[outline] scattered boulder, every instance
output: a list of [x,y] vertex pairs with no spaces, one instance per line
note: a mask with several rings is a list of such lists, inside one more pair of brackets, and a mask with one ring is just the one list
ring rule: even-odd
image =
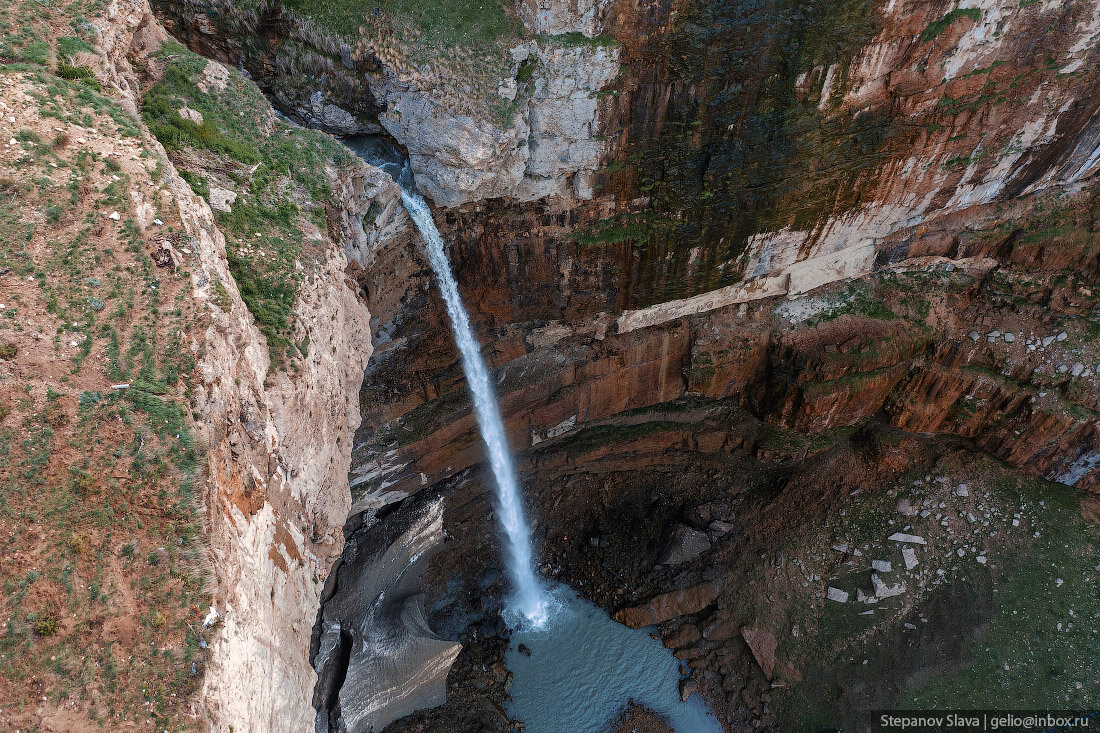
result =
[[212,186],[209,190],[209,205],[215,210],[227,213],[231,211],[232,204],[236,201],[237,195],[234,191]]
[[745,626],[741,631],[742,636],[748,645],[754,657],[767,679],[771,680],[773,676],[776,660],[775,654],[778,642],[772,633],[763,629],[751,629]]
[[891,535],[887,538],[888,540],[903,543],[918,544],[925,545],[926,543],[925,539],[920,536],[902,533],[898,532]]
[[182,119],[191,121],[197,125],[202,125],[204,121],[203,115],[198,111],[184,105],[177,110],[178,114]]
[[906,570],[911,570],[919,564],[914,548],[906,547],[902,549],[902,554]]
[[229,78],[229,70],[221,64],[215,61],[208,61],[196,85],[204,93],[209,93],[212,89],[216,91],[226,91]]
[[681,524],[675,526],[666,544],[660,559],[660,564],[674,565],[690,561],[700,556],[711,548],[711,544],[707,534],[693,528]]
[[617,621],[633,629],[660,623],[674,618],[703,610],[717,599],[720,589],[717,583],[706,582],[653,597],[643,605],[622,609],[612,617]]
[[897,596],[903,594],[906,590],[905,584],[900,582],[893,585],[888,585],[879,577],[877,573],[872,573],[871,577],[872,585],[874,588],[876,598],[881,599]]
[[846,603],[849,597],[849,593],[831,586],[827,588],[826,598],[833,601],[841,603]]

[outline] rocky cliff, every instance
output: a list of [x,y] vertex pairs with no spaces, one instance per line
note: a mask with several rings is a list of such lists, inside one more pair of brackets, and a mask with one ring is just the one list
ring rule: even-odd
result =
[[[35,532],[25,549],[49,560],[27,580],[34,602],[6,601],[5,615],[24,648],[3,671],[5,727],[81,731],[97,721],[114,729],[300,730],[312,726],[310,700],[316,676],[308,661],[309,642],[325,577],[343,548],[352,432],[359,423],[357,394],[371,349],[372,328],[362,289],[349,275],[352,260],[370,266],[405,230],[394,184],[325,136],[278,120],[258,90],[237,72],[193,55],[167,37],[145,2],[96,6],[72,36],[31,16],[10,19],[25,35],[4,35],[5,59],[23,61],[3,68],[8,124],[23,143],[8,145],[14,178],[5,180],[6,204],[24,204],[28,237],[3,240],[4,309],[5,373],[57,402],[55,425],[12,464],[9,427],[2,428],[4,490],[24,494],[33,456],[52,504],[77,508],[51,533]],[[38,331],[56,329],[59,319],[86,333],[81,346],[42,362],[56,348]],[[51,202],[45,182],[37,198],[29,176],[40,168],[68,183],[68,210]],[[67,483],[60,462],[82,467],[80,485]],[[41,288],[22,288],[22,275],[41,271]],[[72,679],[88,679],[91,686],[73,695]],[[36,547],[73,547],[59,557]],[[69,435],[64,457],[49,450]],[[106,515],[86,515],[97,502],[106,504]],[[95,588],[87,602],[76,603],[86,584]],[[43,702],[28,707],[30,689]],[[0,420],[10,417],[6,393]]]
[[[458,206],[441,196],[437,215],[496,378],[544,549],[543,573],[568,579],[610,608],[718,578],[717,608],[750,590],[705,553],[664,571],[678,539],[699,531],[728,558],[775,550],[737,529],[792,510],[774,499],[784,484],[815,460],[842,461],[903,431],[963,440],[926,445],[901,455],[946,455],[960,446],[994,456],[1027,473],[1088,490],[1097,486],[1095,302],[1096,263],[1092,75],[1088,68],[1096,26],[1093,7],[1032,4],[961,9],[935,4],[695,4],[597,11],[587,32],[615,37],[622,72],[598,94],[607,147],[588,202],[553,195],[530,203],[517,191]],[[470,630],[493,626],[492,604],[469,603],[465,594],[501,593],[492,547],[471,536],[493,528],[477,521],[480,447],[441,306],[431,292],[405,311],[400,344],[367,370],[352,472],[354,507],[371,511],[429,490],[453,492],[444,525],[461,541],[439,555],[440,576],[473,576],[458,589],[437,590],[436,627],[464,617],[467,654],[481,655]],[[739,621],[716,614],[701,657],[684,651],[709,699],[727,701],[731,724],[750,722],[765,703]],[[450,702],[443,716],[416,718],[406,725],[500,726],[493,709]],[[874,448],[880,467],[840,484],[855,495],[900,479],[905,461]],[[840,505],[812,502],[817,486],[804,482],[789,500],[813,517],[826,517]],[[695,510],[721,500],[704,488],[715,483],[749,503]],[[621,522],[642,528],[633,542],[612,528]],[[654,474],[650,481],[629,480],[641,465]],[[1051,23],[1068,31],[1056,40],[1044,33]],[[460,654],[454,674],[465,677],[469,662]],[[483,684],[498,690],[505,677],[491,675]],[[543,32],[522,7],[529,33]],[[470,568],[469,554],[490,556]]]
[[[1095,610],[1086,597],[1096,542],[1088,502],[1043,481],[1096,491],[1098,386],[1096,42],[1100,18],[1094,3],[792,2],[655,2],[390,3],[365,14],[353,4],[236,0],[162,0],[155,15],[191,51],[169,45],[144,4],[108,7],[86,52],[51,29],[45,58],[28,39],[5,37],[5,56],[105,85],[129,111],[135,131],[162,166],[160,219],[179,229],[164,258],[186,246],[196,371],[186,403],[207,448],[204,517],[218,630],[194,636],[210,646],[199,701],[216,726],[263,730],[349,725],[447,731],[508,729],[499,559],[473,418],[443,309],[391,182],[273,112],[249,78],[293,121],[335,133],[377,133],[406,153],[435,214],[497,385],[534,519],[542,574],[565,580],[628,623],[654,622],[693,675],[684,692],[699,689],[727,726],[801,727],[800,709],[820,722],[850,721],[853,710],[974,693],[963,702],[987,707],[991,688],[1023,693],[1032,666],[1009,653],[1013,621],[993,597],[994,578],[1038,629],[1055,624],[1028,600],[1055,581],[1028,564],[1027,554],[1074,569],[1056,624]],[[1096,657],[1087,640],[1039,638],[1068,671],[1043,690],[1073,703]],[[897,667],[830,668],[822,659],[870,659],[882,648],[918,650]],[[381,659],[423,686],[374,673]],[[892,529],[926,542],[904,555]]]

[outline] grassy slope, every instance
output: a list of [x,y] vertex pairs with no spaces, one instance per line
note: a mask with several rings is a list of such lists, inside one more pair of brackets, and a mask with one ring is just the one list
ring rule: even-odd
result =
[[[1067,487],[1015,474],[996,462],[985,458],[966,466],[949,466],[942,475],[912,475],[889,491],[856,498],[843,515],[826,518],[820,531],[810,527],[783,553],[797,564],[800,577],[821,577],[809,587],[833,586],[851,593],[847,604],[809,598],[796,587],[771,586],[773,607],[749,610],[777,629],[781,659],[790,661],[799,672],[773,695],[786,730],[801,731],[824,725],[855,722],[862,707],[898,707],[902,709],[1071,708],[1088,705],[1092,681],[1100,671],[1100,636],[1095,632],[1100,606],[1095,587],[1100,580],[1100,525],[1082,516],[1080,494]],[[870,560],[891,560],[894,572],[881,574],[886,584],[905,582],[907,592],[871,605],[857,602],[857,589],[870,593]],[[899,545],[884,538],[897,531],[925,536],[927,546],[914,546],[921,565],[905,572]],[[902,497],[931,515],[904,517],[894,507]],[[830,549],[840,542],[862,553],[855,557]],[[968,497],[956,496],[955,487],[967,483]],[[791,624],[803,631],[797,638],[789,634]]]
[[[2,122],[5,141],[12,126],[18,143],[2,150],[0,221],[0,311],[0,516],[0,539],[7,562],[0,565],[0,711],[0,727],[32,729],[59,707],[75,709],[65,726],[82,719],[107,730],[191,728],[193,722],[184,706],[201,679],[200,619],[206,602],[200,560],[200,524],[192,490],[203,451],[188,431],[187,397],[197,354],[186,348],[192,332],[201,332],[203,317],[191,301],[188,268],[158,268],[149,255],[163,241],[186,247],[171,198],[162,194],[162,167],[136,140],[138,122],[87,82],[62,80],[42,68],[9,66],[0,71],[4,100],[17,119]],[[132,194],[138,193],[164,223],[142,231]],[[132,383],[129,390],[112,390],[111,383]]]
[[[326,167],[345,168],[355,163],[352,154],[325,134],[294,126],[274,114],[256,85],[231,70],[225,90],[210,85],[205,92],[197,85],[208,62],[177,44],[169,44],[158,56],[162,65],[160,80],[145,93],[142,109],[143,118],[196,192],[209,198],[211,187],[225,188],[239,195],[228,212],[217,212],[217,221],[226,237],[229,266],[240,291],[266,337],[274,363],[282,364],[308,349],[306,342],[292,343],[294,331],[293,309],[299,284],[320,252],[310,244],[328,227],[324,207],[332,192],[323,172]],[[177,110],[185,106],[202,114],[202,124],[181,117]]]

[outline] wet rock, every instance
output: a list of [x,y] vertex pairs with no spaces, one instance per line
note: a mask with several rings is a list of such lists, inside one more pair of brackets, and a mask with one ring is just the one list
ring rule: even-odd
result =
[[763,629],[744,627],[741,631],[742,636],[748,645],[757,663],[767,678],[772,679],[776,662],[776,656],[777,640],[771,632]]
[[355,593],[337,594],[327,601],[322,609],[320,645],[314,661],[319,678],[330,683],[316,688],[314,706],[330,729],[356,731],[382,728],[390,722],[421,708],[438,706],[446,700],[446,677],[462,645],[440,638],[427,624],[420,585],[424,568],[443,542],[443,499],[421,503],[407,503],[368,532],[355,534],[347,541],[352,547],[336,570],[338,588],[355,588]]
[[681,649],[700,640],[702,635],[698,627],[692,624],[684,624],[664,638],[664,643],[666,647],[673,649]]
[[690,676],[681,680],[679,686],[681,701],[686,702],[691,695],[698,693],[698,686]]

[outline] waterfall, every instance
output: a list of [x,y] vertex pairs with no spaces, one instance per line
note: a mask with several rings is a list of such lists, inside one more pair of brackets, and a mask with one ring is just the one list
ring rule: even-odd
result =
[[506,566],[514,587],[513,608],[536,627],[546,622],[547,606],[544,591],[533,570],[533,553],[506,434],[493,386],[460,296],[441,238],[426,201],[402,180],[402,202],[423,236],[429,260],[439,283],[462,359],[462,365],[472,396],[476,418],[486,450],[497,491],[499,518],[507,540]]

